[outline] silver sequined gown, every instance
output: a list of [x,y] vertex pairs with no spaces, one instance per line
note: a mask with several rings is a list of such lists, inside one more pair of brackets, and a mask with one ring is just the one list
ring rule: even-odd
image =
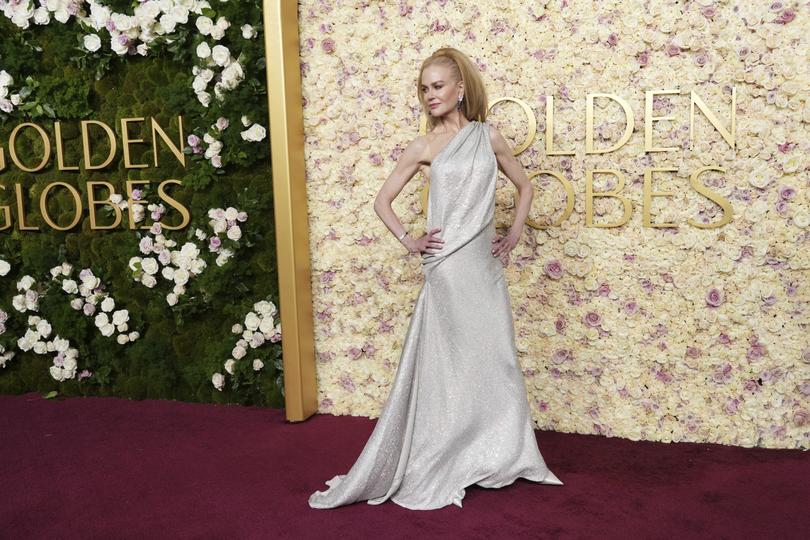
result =
[[427,228],[442,227],[438,235],[445,241],[438,253],[421,255],[424,283],[414,307],[393,386],[374,429],[361,454],[347,474],[335,476],[326,482],[329,489],[311,494],[308,504],[314,508],[331,508],[359,501],[377,505],[389,499],[401,506],[416,510],[436,509],[452,504],[461,507],[466,487],[475,484],[489,488],[503,487],[521,477],[546,484],[563,485],[547,467],[537,446],[522,375],[517,361],[512,313],[502,263],[491,254],[491,240],[495,237],[494,214],[497,162],[490,143],[488,123],[472,121],[463,127],[432,161]]

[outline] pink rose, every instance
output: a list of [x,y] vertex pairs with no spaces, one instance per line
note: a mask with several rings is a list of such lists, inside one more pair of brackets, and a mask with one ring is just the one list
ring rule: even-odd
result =
[[671,57],[676,56],[680,54],[681,50],[677,45],[671,43],[666,45],[665,51],[667,55]]
[[327,38],[322,41],[322,47],[323,51],[330,54],[334,52],[335,50],[335,42],[332,38]]
[[722,291],[716,288],[713,288],[708,291],[706,295],[705,300],[708,305],[713,307],[717,307],[724,303],[724,296]]
[[563,274],[563,269],[561,263],[557,260],[552,260],[545,265],[544,270],[547,276],[552,279],[560,279]]
[[601,323],[601,317],[598,313],[590,311],[586,314],[583,320],[586,325],[592,327],[598,327]]

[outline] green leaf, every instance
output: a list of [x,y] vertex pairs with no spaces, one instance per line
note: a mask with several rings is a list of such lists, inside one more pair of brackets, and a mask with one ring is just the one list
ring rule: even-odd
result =
[[58,391],[52,391],[45,394],[44,393],[43,398],[46,399],[51,399],[55,398],[58,394]]

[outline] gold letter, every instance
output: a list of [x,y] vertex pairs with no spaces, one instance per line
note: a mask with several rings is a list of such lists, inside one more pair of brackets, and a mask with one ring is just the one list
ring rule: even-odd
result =
[[15,191],[16,195],[17,207],[19,219],[19,230],[39,230],[38,226],[26,226],[24,216],[25,218],[25,213],[23,201],[23,197],[21,189],[21,184],[15,182]]
[[[94,195],[95,186],[100,185],[106,187],[109,191],[110,196],[116,192],[112,184],[103,181],[89,182],[86,183],[88,204],[91,226],[91,230],[103,230],[114,229],[120,224],[122,217],[121,209],[115,204],[110,201],[109,197],[101,201],[96,201]],[[104,203],[114,209],[116,217],[115,221],[112,225],[106,226],[101,226],[96,224],[95,207]]]
[[[588,94],[586,105],[586,154],[608,153],[616,150],[625,144],[629,140],[634,128],[634,115],[628,103],[620,97],[610,94]],[[594,111],[593,101],[595,97],[605,97],[613,100],[620,104],[624,112],[626,124],[625,131],[623,135],[615,145],[607,149],[595,150],[593,137]]]
[[554,129],[553,124],[553,96],[546,96],[546,155],[574,155],[576,151],[556,151],[552,150]]
[[[35,124],[31,123],[24,123],[15,127],[11,133],[9,139],[9,152],[13,163],[21,170],[25,172],[36,172],[44,168],[47,164],[49,160],[51,151],[50,142],[47,134],[42,128]],[[41,137],[44,145],[43,158],[39,165],[33,168],[28,168],[19,161],[16,151],[15,145],[17,133],[24,127],[33,127]]]
[[153,117],[150,117],[152,130],[154,161],[155,167],[158,167],[158,159],[157,134],[167,144],[170,150],[175,156],[181,164],[185,167],[185,155],[182,151],[184,144],[182,120],[182,116],[178,116],[179,147],[174,145],[171,140],[158,124]]
[[529,179],[543,174],[547,174],[559,180],[562,184],[566,193],[566,208],[560,217],[550,225],[543,225],[536,221],[529,219],[526,220],[526,224],[535,229],[546,229],[550,227],[557,227],[570,216],[574,209],[575,197],[573,186],[567,178],[557,172],[549,170],[541,170],[529,175]]
[[59,121],[54,123],[55,136],[56,140],[56,149],[58,169],[61,170],[79,170],[79,166],[66,166],[64,163],[63,147],[61,129],[61,125]]
[[674,119],[674,116],[658,117],[653,117],[653,97],[658,94],[679,94],[678,90],[667,90],[663,91],[645,91],[645,152],[651,152],[674,151],[678,149],[674,147],[662,147],[652,148],[653,126],[653,121],[668,120]]
[[643,195],[643,226],[648,227],[660,228],[671,227],[677,228],[677,224],[671,223],[651,223],[651,214],[652,198],[657,197],[669,197],[675,194],[672,192],[652,192],[652,172],[676,172],[678,168],[652,168],[645,170],[644,176]]
[[[632,210],[632,203],[627,199],[619,194],[623,188],[625,182],[623,174],[619,170],[605,169],[600,170],[586,171],[586,227],[601,227],[606,228],[623,226],[629,220]],[[612,224],[593,224],[593,197],[612,197],[621,200],[624,208],[623,216],[620,221]],[[618,178],[618,185],[613,191],[593,192],[593,175],[598,173],[601,174],[612,174]]]
[[[74,187],[66,183],[57,181],[47,185],[40,194],[40,208],[42,216],[46,223],[56,230],[63,231],[71,229],[81,220],[82,212],[82,203],[80,194]],[[50,218],[47,207],[47,196],[51,189],[56,186],[62,186],[68,189],[73,197],[75,205],[75,215],[73,220],[67,227],[60,227]]]
[[130,122],[139,122],[144,120],[143,116],[138,118],[121,118],[122,145],[124,152],[124,158],[125,168],[146,168],[148,164],[132,164],[130,158],[129,149],[129,145],[135,143],[144,143],[144,139],[130,139],[129,137],[127,124]]
[[731,133],[725,130],[717,118],[701,99],[693,90],[690,94],[690,143],[693,148],[694,138],[693,140],[694,120],[694,105],[697,104],[699,109],[702,111],[709,121],[719,132],[732,149],[735,149],[736,120],[736,89],[732,86],[731,115]]
[[[116,149],[116,141],[114,132],[108,125],[103,122],[92,120],[86,120],[81,122],[81,132],[83,148],[84,164],[86,170],[93,170],[102,169],[112,162]],[[97,125],[103,128],[107,135],[110,145],[110,150],[107,158],[101,165],[92,165],[91,160],[90,145],[87,126],[91,124]]]
[[164,190],[164,184],[171,183],[182,185],[181,180],[171,179],[167,179],[160,183],[158,187],[158,191],[160,198],[179,211],[183,218],[183,220],[179,226],[168,226],[161,221],[161,225],[164,229],[171,230],[176,230],[185,228],[190,223],[190,214],[186,207],[181,203],[167,194]]
[[[0,206],[0,208],[4,217],[4,226],[0,227],[0,231],[8,229],[12,226],[12,222],[10,210],[10,206]],[[4,191],[6,189],[4,185],[0,184],[0,189]]]
[[714,170],[725,174],[725,169],[718,167],[706,166],[695,171],[690,177],[690,182],[692,186],[696,191],[720,206],[724,213],[723,217],[719,222],[711,224],[702,224],[695,221],[690,218],[687,220],[689,224],[698,228],[707,229],[718,228],[728,223],[732,220],[733,210],[729,202],[718,194],[699,183],[698,178],[701,174],[709,170]]

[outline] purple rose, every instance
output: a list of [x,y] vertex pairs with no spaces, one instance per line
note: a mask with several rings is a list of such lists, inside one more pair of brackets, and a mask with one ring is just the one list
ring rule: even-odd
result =
[[213,252],[217,252],[220,249],[222,240],[217,236],[213,236],[209,238],[209,251]]
[[679,55],[681,51],[680,47],[674,44],[671,43],[666,45],[665,51],[667,55],[671,57]]
[[796,192],[794,188],[790,186],[781,186],[779,189],[779,194],[781,199],[785,201],[791,200],[795,198]]
[[90,316],[93,315],[96,309],[96,306],[90,303],[85,303],[83,306],[83,312],[86,316]]
[[192,134],[188,136],[187,141],[190,146],[195,147],[200,145],[201,139],[196,135]]
[[567,349],[560,349],[554,352],[552,357],[552,361],[556,364],[560,364],[566,361],[572,360],[573,357],[571,351]]
[[92,374],[92,372],[86,369],[84,369],[79,373],[78,378],[80,380],[87,378],[89,378]]
[[323,51],[330,54],[334,52],[335,50],[335,42],[332,38],[327,38],[322,41],[322,47]]
[[713,288],[708,291],[706,295],[705,300],[708,305],[713,307],[717,307],[724,303],[724,296],[722,291],[716,288]]
[[598,313],[590,311],[586,314],[583,320],[586,325],[592,327],[598,327],[601,323],[601,317]]
[[560,279],[563,274],[563,269],[561,263],[557,260],[552,260],[545,265],[544,270],[547,276],[552,279]]

